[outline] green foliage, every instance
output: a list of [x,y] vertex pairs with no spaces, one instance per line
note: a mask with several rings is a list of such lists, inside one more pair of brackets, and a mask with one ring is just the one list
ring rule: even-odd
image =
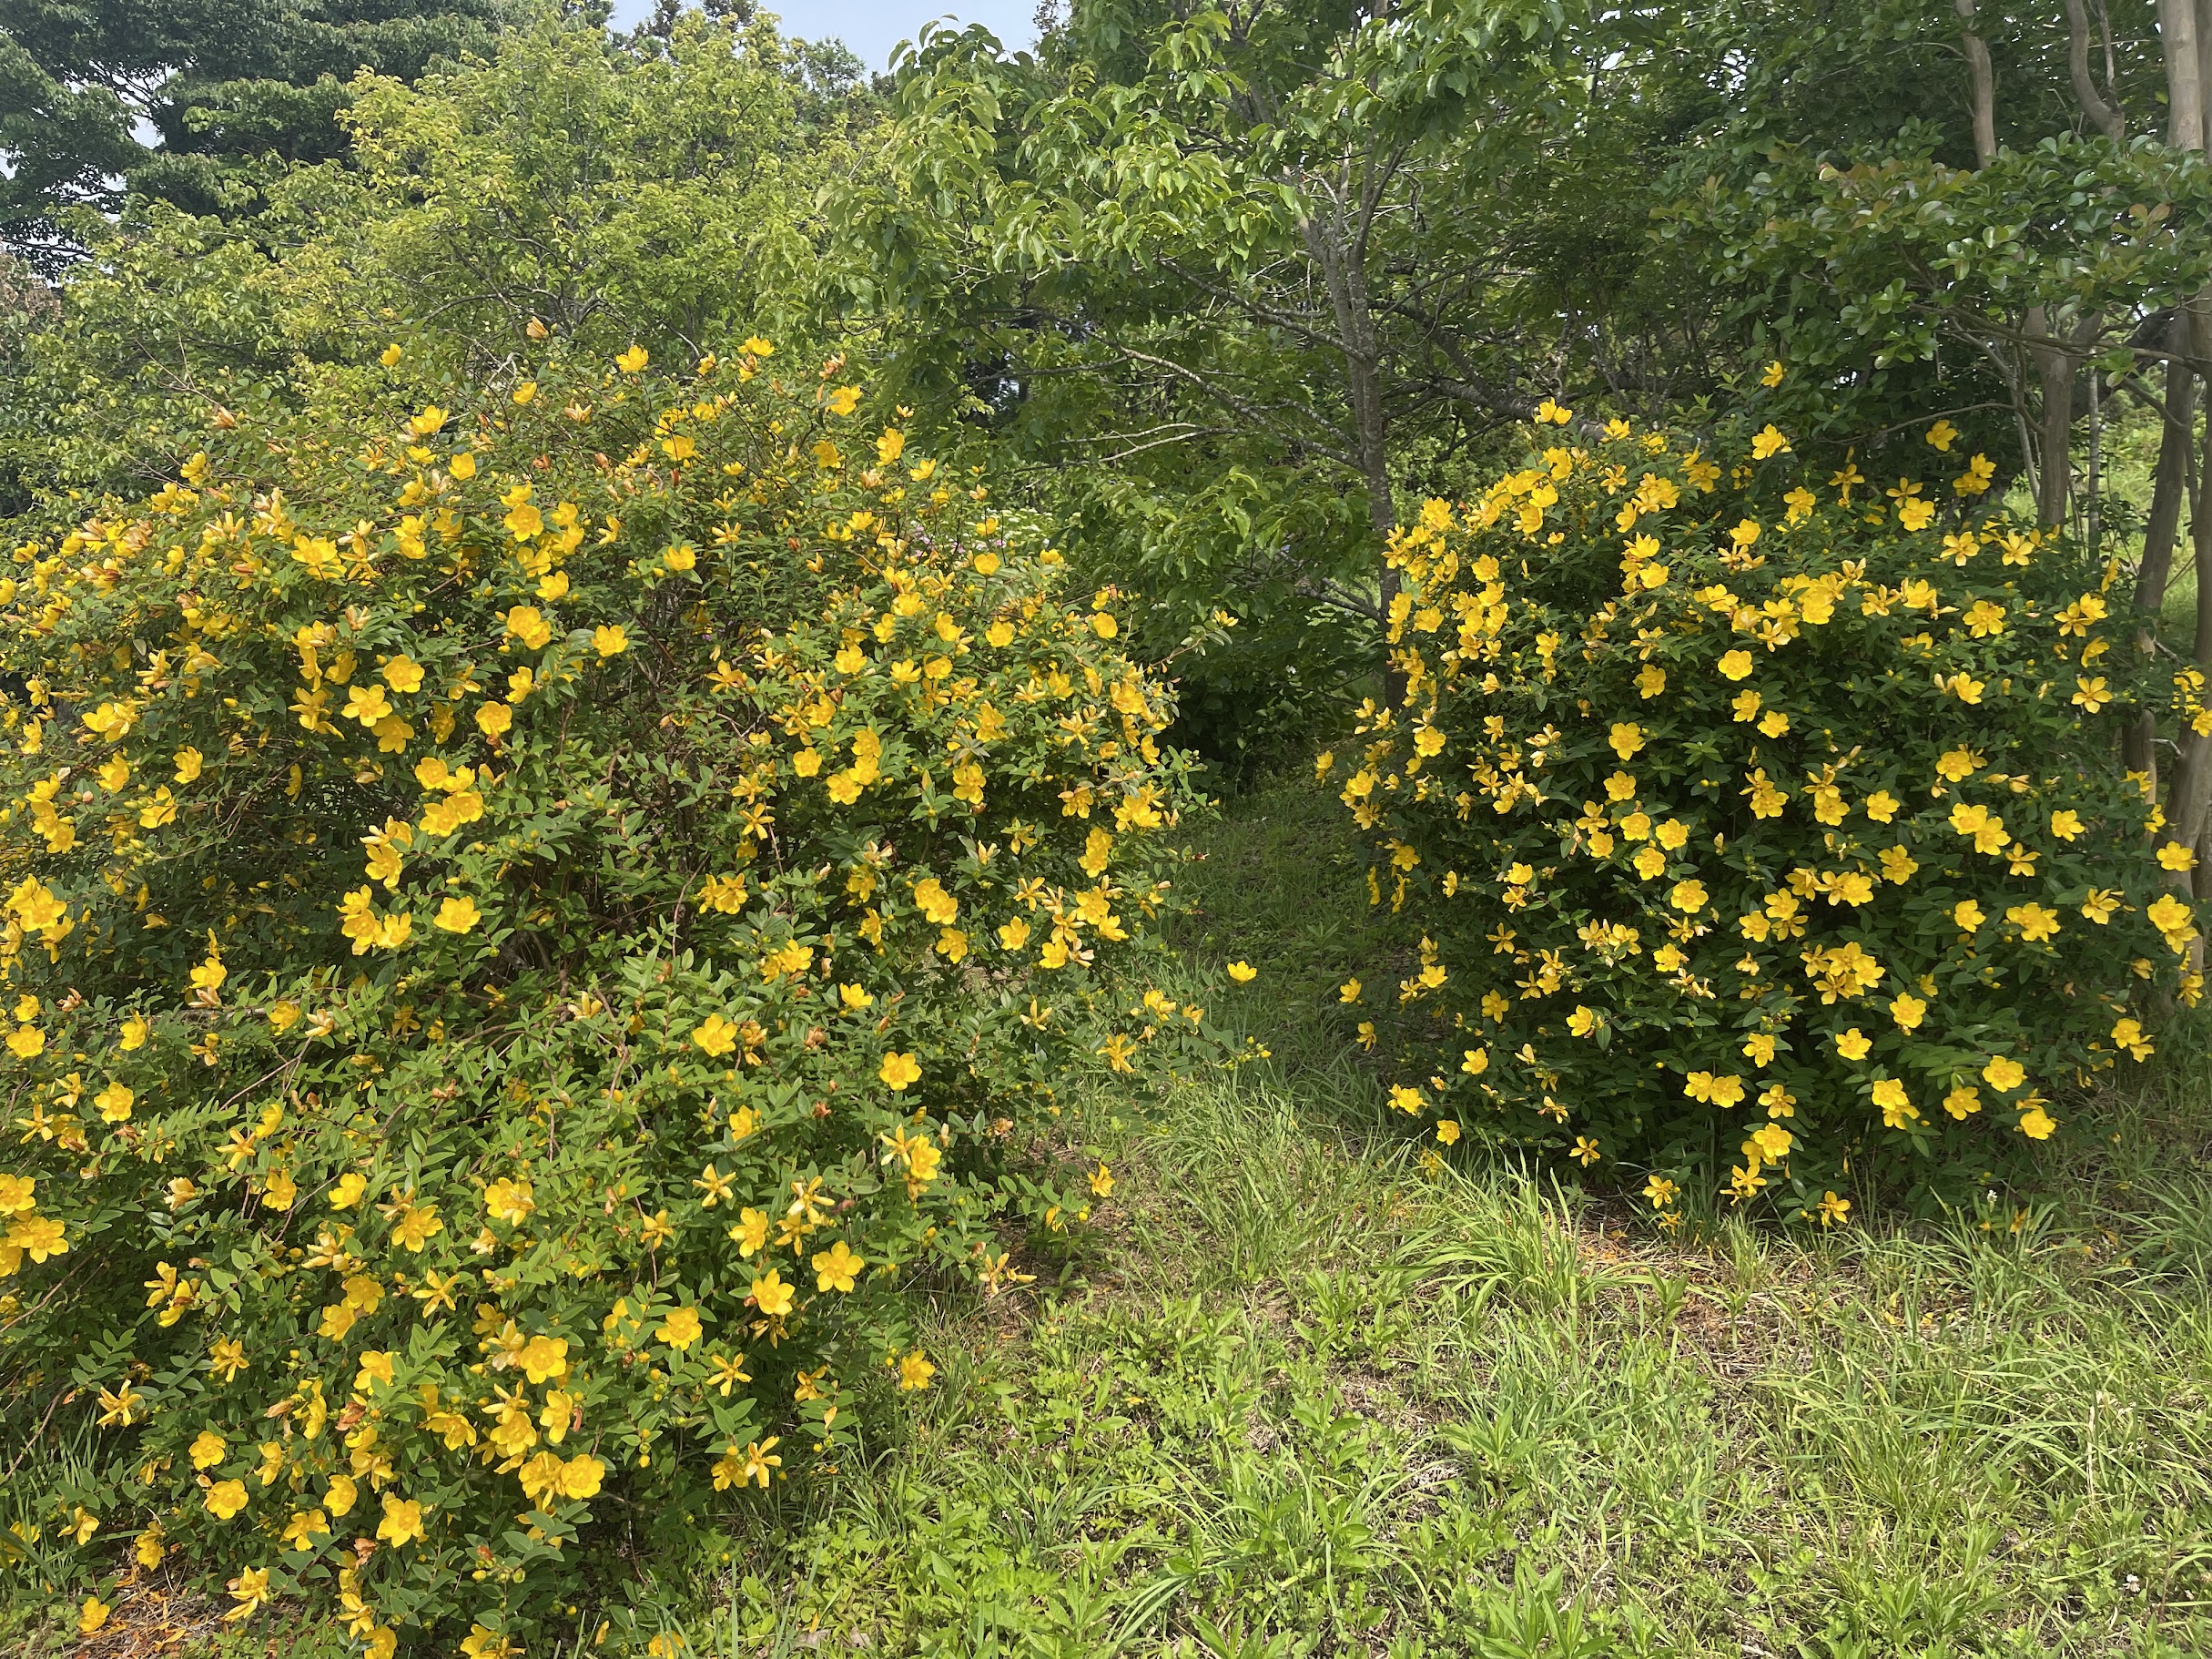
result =
[[[0,183],[0,239],[51,269],[66,265],[75,252],[58,219],[74,207],[117,210],[128,192],[157,197],[201,213],[233,208],[238,191],[288,164],[331,158],[344,142],[335,117],[349,97],[344,84],[362,70],[412,78],[434,60],[489,47],[503,20],[505,0],[94,0],[92,4],[20,0],[0,28],[0,148],[10,163]],[[141,143],[140,127],[152,129],[153,147]]]
[[678,378],[564,366],[563,357],[429,408],[401,366],[371,402],[219,430],[159,494],[21,545],[1,665],[28,694],[5,708],[7,1084],[17,1128],[0,1170],[0,1379],[22,1410],[69,1389],[43,1432],[87,1449],[66,1480],[29,1494],[40,1527],[79,1509],[149,1565],[175,1551],[247,1616],[271,1596],[332,1610],[370,1652],[468,1632],[472,1659],[544,1640],[565,1605],[623,1596],[611,1552],[667,1538],[732,1490],[851,1455],[885,1395],[929,1386],[901,1287],[1010,1272],[1002,1223],[1063,1229],[1090,1202],[1084,1172],[1031,1144],[1086,1070],[1121,1072],[1198,1021],[1160,998],[1124,1007],[1107,971],[1140,957],[1166,891],[1157,841],[1180,803],[1177,765],[1155,747],[1167,694],[1114,651],[1111,595],[1070,605],[1040,526],[911,455],[827,370],[781,380],[768,341]]
[[[1855,1177],[1896,1169],[1947,1187],[1981,1179],[2072,1114],[2059,1099],[2151,1048],[2141,1026],[2153,993],[2199,994],[2191,906],[2165,884],[2195,861],[2188,848],[2148,846],[2162,819],[2115,755],[2112,578],[2070,545],[1952,508],[1911,479],[1882,491],[1851,473],[1808,489],[1770,425],[1735,471],[1620,424],[1598,445],[1549,448],[1463,508],[1433,502],[1393,549],[1409,586],[1392,616],[1403,707],[1370,709],[1342,797],[1376,847],[1369,890],[1423,930],[1420,967],[1381,1001],[1411,1011],[1414,1073],[1393,1104],[1511,1140],[1652,1171],[1655,1205],[1740,1159],[1727,1189],[1834,1221]],[[1988,471],[1976,454],[1947,494],[1969,502]]]
[[367,76],[351,82],[342,118],[353,143],[347,158],[271,178],[259,212],[224,219],[140,199],[114,225],[87,220],[79,229],[95,259],[62,289],[59,315],[39,320],[0,367],[0,465],[15,473],[16,502],[75,489],[149,491],[189,453],[209,408],[350,400],[370,387],[359,366],[397,340],[414,365],[471,380],[511,361],[517,337],[532,324],[573,349],[613,355],[635,341],[664,355],[726,349],[761,327],[789,345],[801,341],[811,200],[828,172],[853,165],[845,130],[856,103],[812,90],[813,61],[762,22],[741,26],[687,15],[664,37],[621,42],[548,18],[502,35],[495,56],[417,80]]

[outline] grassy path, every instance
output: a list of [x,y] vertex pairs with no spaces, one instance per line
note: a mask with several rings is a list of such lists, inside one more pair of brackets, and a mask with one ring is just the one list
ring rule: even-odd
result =
[[1243,802],[1207,835],[1194,958],[1249,957],[1263,972],[1224,1010],[1273,1053],[1268,1061],[1180,1087],[1149,1124],[1096,1101],[1091,1127],[1118,1172],[1107,1234],[1061,1288],[942,1311],[932,1344],[946,1369],[876,1473],[785,1514],[788,1542],[739,1549],[715,1588],[709,1651],[1075,1654],[1704,1655],[2196,1654],[2212,1651],[2212,1204],[2169,1129],[2141,1167],[2112,1168],[2049,1213],[1996,1209],[1939,1227],[1870,1226],[1809,1240],[1723,1221],[1696,1247],[1668,1242],[1621,1207],[1479,1161],[1425,1170],[1319,1011],[1367,924],[1329,811],[1291,788]]

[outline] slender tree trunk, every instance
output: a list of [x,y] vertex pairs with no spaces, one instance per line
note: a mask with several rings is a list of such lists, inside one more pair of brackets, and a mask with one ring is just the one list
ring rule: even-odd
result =
[[[1300,226],[1309,251],[1321,270],[1330,297],[1345,367],[1347,398],[1355,425],[1355,445],[1378,551],[1385,547],[1395,526],[1395,504],[1389,467],[1387,411],[1383,393],[1379,350],[1368,290],[1349,238],[1309,215]],[[1379,559],[1378,593],[1385,616],[1401,590],[1398,571]],[[1407,678],[1400,670],[1385,670],[1385,700],[1395,711],[1405,701]]]
[[[2194,442],[2196,378],[2186,362],[2176,360],[2188,354],[2189,323],[2187,312],[2177,312],[2169,329],[2167,345],[2173,355],[2166,367],[2161,440],[2133,605],[2139,620],[2136,648],[2146,657],[2155,646],[2151,620],[2163,609],[2190,473],[2190,453]],[[2156,789],[2156,718],[2146,710],[2134,718],[2124,737],[2123,750],[2126,768],[2150,778],[2154,797]]]
[[2065,0],[2069,36],[2069,73],[2076,99],[2086,116],[2105,136],[2117,142],[2125,139],[2124,113],[2098,92],[2089,67],[2089,25],[2086,0]]
[[2077,365],[2066,341],[2053,331],[2045,310],[2040,305],[2028,308],[2024,322],[2042,394],[2038,434],[2037,509],[2039,523],[2050,527],[2065,524],[2071,488],[2070,445]]
[[[1972,126],[1978,168],[1987,167],[1997,150],[1994,125],[1994,66],[1986,43],[1977,31],[1977,0],[1953,0],[1953,7],[1961,21],[1961,46],[1967,65]],[[2190,4],[2192,0],[2176,0],[2180,4]]]
[[2158,23],[2169,95],[2167,143],[2176,148],[2198,150],[2205,147],[2207,112],[2203,97],[2206,71],[2205,56],[2212,42],[2205,36],[2204,0],[2158,0]]

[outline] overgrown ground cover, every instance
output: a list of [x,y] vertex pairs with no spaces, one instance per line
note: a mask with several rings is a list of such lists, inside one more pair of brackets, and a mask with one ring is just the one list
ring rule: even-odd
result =
[[[666,1632],[703,1654],[1608,1655],[2187,1654],[2212,1646],[2212,1196],[2202,1174],[2203,1066],[2176,1064],[2139,1098],[2114,1104],[2115,1150],[2046,1197],[1933,1222],[1866,1212],[1820,1236],[1710,1216],[1671,1239],[1617,1202],[1466,1156],[1426,1164],[1323,1010],[1346,956],[1385,950],[1334,864],[1355,856],[1327,798],[1285,784],[1242,799],[1202,839],[1191,960],[1249,959],[1262,974],[1222,1003],[1266,1054],[1150,1101],[1094,1097],[1080,1127],[1114,1174],[1093,1231],[1063,1261],[1030,1257],[1031,1284],[992,1299],[948,1297],[928,1319],[938,1385],[901,1405],[898,1434],[832,1482],[776,1488],[743,1536],[701,1532],[690,1558],[636,1561],[659,1584]],[[56,1628],[16,1624],[15,1644],[67,1652]],[[129,1603],[96,1652],[135,1652]],[[642,1648],[661,1631],[607,1632],[599,1651]],[[338,1638],[301,1630],[280,1638],[304,1654]]]

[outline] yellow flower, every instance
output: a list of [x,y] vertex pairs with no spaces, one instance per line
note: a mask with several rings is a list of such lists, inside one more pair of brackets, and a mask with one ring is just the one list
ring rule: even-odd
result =
[[674,1309],[657,1328],[655,1333],[661,1341],[681,1352],[699,1341],[703,1334],[702,1323],[696,1309],[685,1307]]
[[881,1081],[895,1092],[903,1091],[919,1079],[921,1069],[916,1057],[910,1053],[893,1052],[887,1054],[879,1067],[878,1074]]
[[1578,1135],[1571,1155],[1587,1167],[1598,1162],[1601,1156],[1599,1143],[1591,1137]]
[[605,1463],[595,1457],[586,1454],[569,1460],[562,1469],[560,1484],[563,1494],[572,1500],[583,1501],[596,1495],[601,1491],[607,1467]]
[[2019,1087],[2025,1079],[2025,1070],[2017,1061],[2007,1055],[1999,1055],[1992,1058],[1984,1068],[1982,1074],[1985,1082],[2000,1093],[2008,1093]]
[[444,898],[435,920],[435,926],[443,931],[458,934],[466,934],[481,921],[481,913],[472,899],[466,896]]
[[855,1288],[857,1275],[866,1267],[865,1259],[852,1251],[844,1241],[838,1240],[827,1251],[815,1253],[810,1260],[817,1277],[817,1289],[826,1292],[833,1289],[842,1293],[850,1293]]
[[532,1337],[518,1358],[526,1379],[533,1385],[540,1385],[566,1376],[569,1367],[566,1356],[569,1344],[565,1338],[551,1338],[541,1334]]
[[1932,424],[1925,435],[1925,441],[1939,452],[1947,452],[1959,434],[1958,430],[1948,419],[1940,419]]
[[737,1025],[717,1014],[711,1014],[693,1032],[693,1041],[708,1057],[719,1057],[733,1052],[739,1029]]
[[1719,659],[1718,669],[1723,677],[1733,681],[1739,681],[1746,677],[1753,671],[1754,660],[1749,652],[1740,648],[1729,651]]
[[1655,1209],[1662,1209],[1673,1204],[1679,1193],[1679,1187],[1675,1181],[1653,1173],[1648,1178],[1641,1194],[1648,1199]]
[[1436,1127],[1436,1137],[1441,1144],[1446,1146],[1455,1145],[1461,1136],[1462,1131],[1460,1124],[1456,1120],[1446,1118],[1439,1121]]
[[1243,960],[1228,963],[1227,972],[1232,980],[1240,983],[1247,982],[1255,978],[1258,971]]
[[248,1501],[246,1489],[239,1480],[228,1480],[210,1486],[204,1494],[204,1507],[219,1521],[227,1522],[245,1508]]
[[1690,879],[1679,882],[1670,891],[1669,901],[1673,907],[1683,911],[1694,913],[1702,910],[1708,902],[1708,892],[1700,880]]
[[644,369],[649,361],[649,351],[640,344],[634,343],[628,350],[619,355],[615,360],[616,366],[625,373],[635,373]]
[[86,1597],[79,1610],[77,1628],[81,1635],[90,1637],[105,1626],[113,1609],[96,1595]]
[[1837,1050],[1845,1059],[1854,1062],[1863,1060],[1871,1051],[1872,1042],[1854,1025],[1834,1038]]
[[619,625],[605,625],[594,628],[593,644],[602,658],[609,658],[625,652],[629,646],[624,629]]
[[2049,1116],[2041,1103],[2030,1106],[2018,1121],[2017,1126],[2022,1133],[2031,1138],[2038,1140],[2047,1139],[2057,1126],[2056,1121]]
[[795,1305],[797,1288],[782,1280],[778,1270],[771,1268],[768,1272],[752,1281],[749,1292],[751,1298],[761,1312],[772,1318],[779,1318],[789,1314]]
[[1771,389],[1780,386],[1785,377],[1786,370],[1781,360],[1774,360],[1769,363],[1760,376],[1760,385]]
[[898,1359],[898,1387],[903,1391],[917,1391],[927,1389],[937,1369],[926,1357],[922,1349],[918,1349]]
[[1900,1029],[1909,1032],[1917,1029],[1923,1020],[1927,1005],[1924,1001],[1909,993],[1903,993],[1892,1000],[1889,1009],[1893,1020]]
[[1893,1078],[1879,1078],[1873,1084],[1872,1093],[1873,1104],[1882,1111],[1885,1125],[1892,1128],[1900,1127],[1908,1119],[1916,1119],[1919,1115],[1917,1108],[1913,1105],[1903,1082]]
[[2193,850],[2177,842],[2168,841],[2157,850],[2156,860],[2161,868],[2170,871],[2186,871],[2195,869],[2197,860]]
[[244,1570],[237,1578],[228,1581],[227,1589],[238,1603],[223,1615],[226,1622],[243,1621],[270,1599],[269,1572],[266,1567]]
[[381,1498],[382,1516],[376,1532],[377,1538],[396,1547],[425,1536],[421,1517],[422,1505],[418,1501],[402,1500],[388,1493]]
[[1609,745],[1623,761],[1630,758],[1646,746],[1646,738],[1638,724],[1631,722],[1617,722],[1612,724],[1608,737]]
[[1754,460],[1764,460],[1775,454],[1791,453],[1791,442],[1772,423],[1769,423],[1752,439],[1751,453]]

